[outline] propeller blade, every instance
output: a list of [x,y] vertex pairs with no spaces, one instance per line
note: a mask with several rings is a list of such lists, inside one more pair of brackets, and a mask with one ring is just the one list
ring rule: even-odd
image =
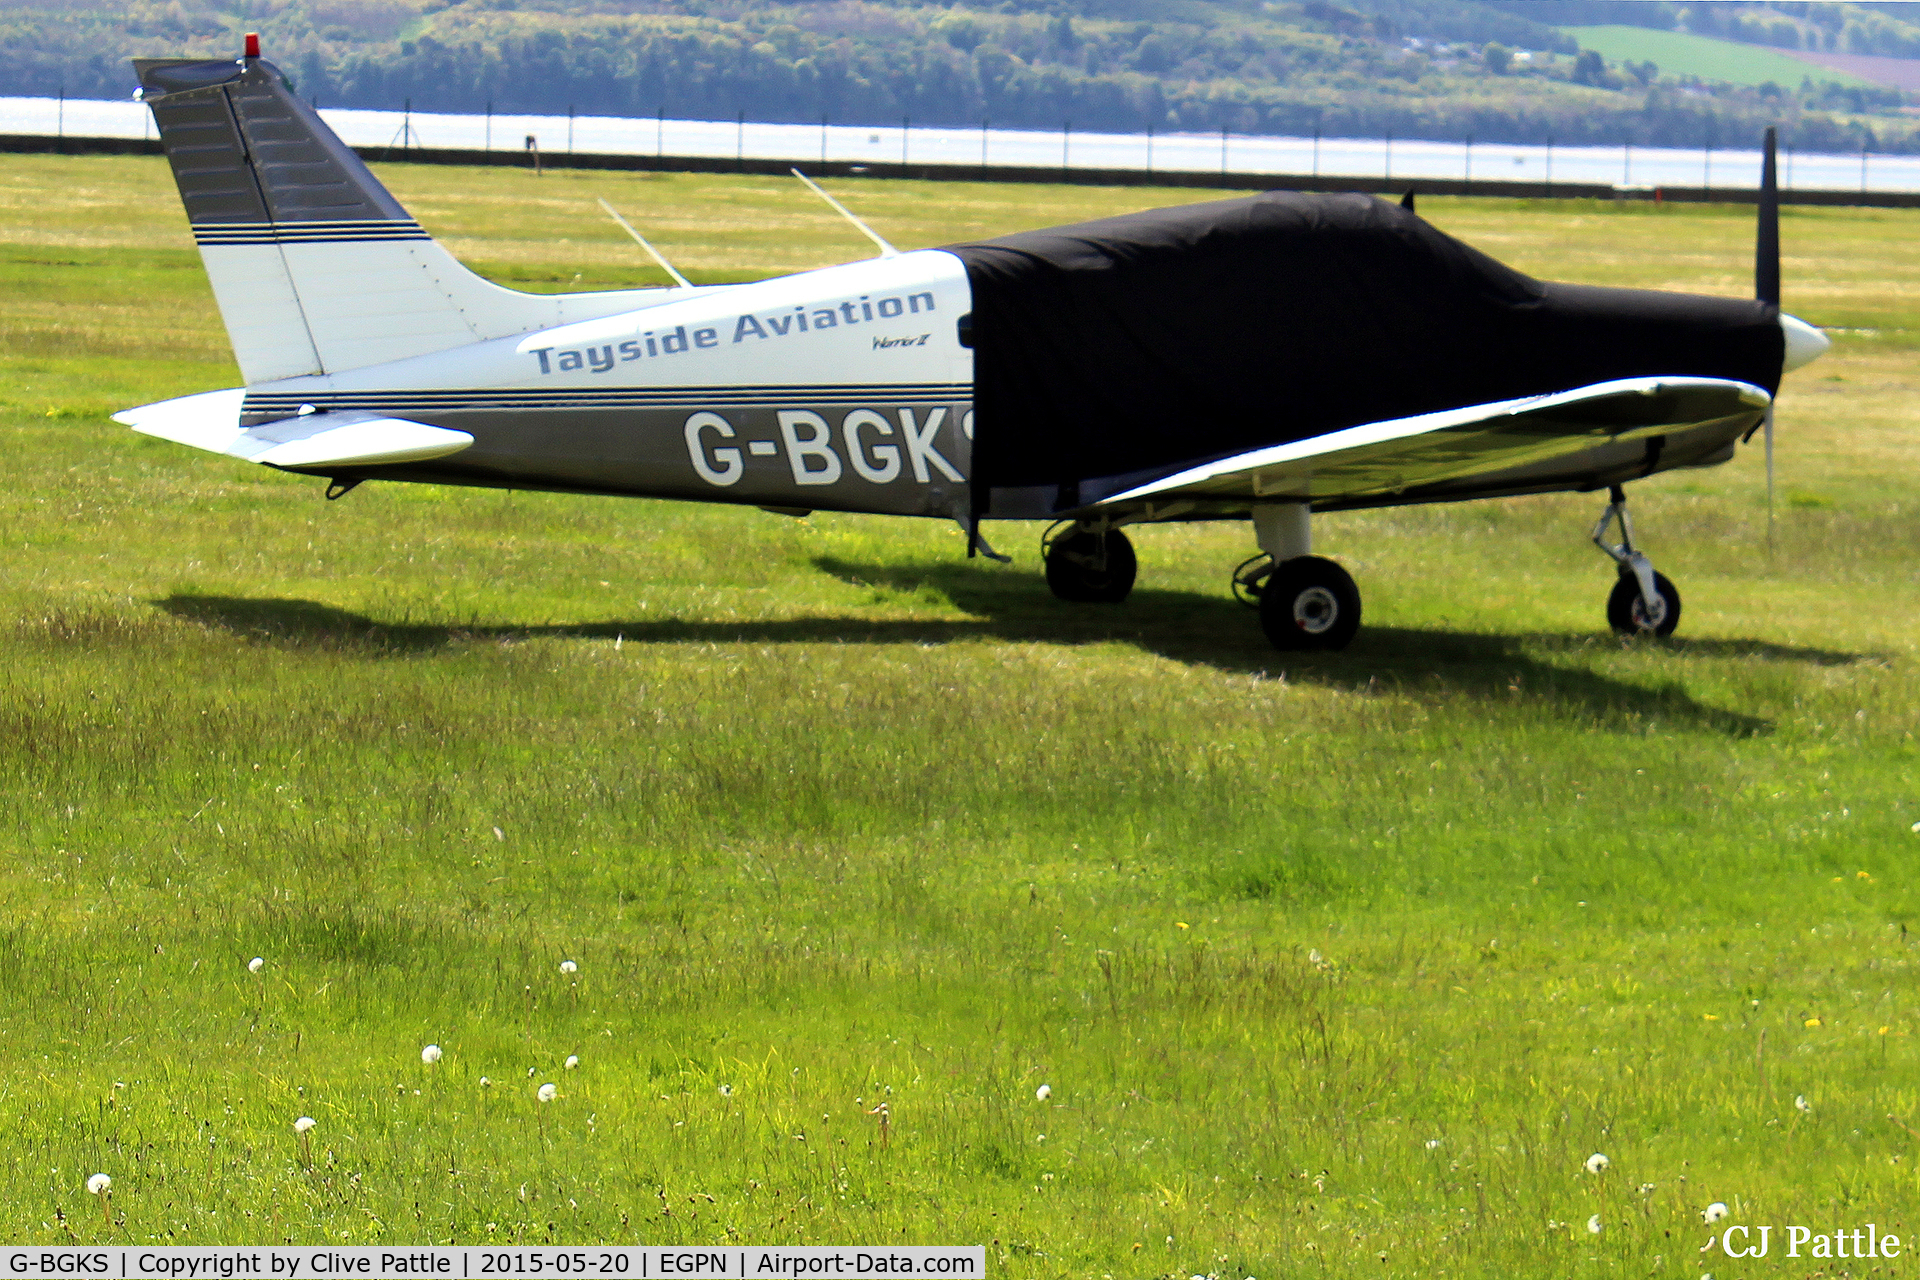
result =
[[1764,441],[1766,481],[1767,541],[1769,553],[1773,553],[1775,537],[1775,477],[1774,454],[1774,410],[1769,406],[1764,419]]
[[1781,301],[1779,214],[1779,196],[1777,178],[1777,130],[1770,126],[1765,133],[1762,179],[1759,194],[1755,270],[1756,297],[1761,302],[1778,307]]

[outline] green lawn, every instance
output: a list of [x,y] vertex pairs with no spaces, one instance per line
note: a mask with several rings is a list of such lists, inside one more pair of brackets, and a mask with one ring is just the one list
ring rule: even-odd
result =
[[[1701,1251],[1709,1201],[1743,1222],[1920,1231],[1920,1017],[1916,1017],[1920,502],[1915,499],[1920,214],[1795,208],[1785,215],[1788,307],[1840,331],[1833,355],[1790,380],[1780,407],[1780,500],[1771,552],[1757,447],[1725,467],[1635,485],[1640,537],[1687,599],[1680,639],[1625,647],[1603,633],[1611,566],[1584,541],[1600,505],[1591,495],[1327,516],[1317,537],[1361,582],[1369,624],[1344,655],[1278,656],[1225,588],[1252,540],[1242,527],[1140,530],[1141,587],[1124,607],[1062,606],[1045,592],[1032,530],[997,537],[1013,568],[966,560],[957,531],[928,522],[373,484],[325,504],[321,483],[199,454],[113,426],[107,411],[236,380],[165,169],[152,159],[12,157],[0,198],[0,547],[0,1237],[16,1242],[981,1242],[996,1276],[1758,1276]],[[854,232],[774,179],[389,167],[381,172],[428,227],[497,279],[575,288],[656,278],[592,202],[604,195],[698,279],[740,278],[859,255]],[[1524,269],[1573,280],[1744,292],[1753,230],[1739,208],[1422,199],[1423,214]],[[1191,198],[1171,191],[843,182],[834,190],[903,247]],[[110,1225],[82,1182],[113,1175]],[[314,1116],[310,1167],[291,1124]]]
[[1561,28],[1577,40],[1581,48],[1594,50],[1610,61],[1654,61],[1663,73],[1755,87],[1770,82],[1790,90],[1798,87],[1804,78],[1865,88],[1871,81],[1816,65],[1771,48],[1705,36],[1624,25],[1599,25]]

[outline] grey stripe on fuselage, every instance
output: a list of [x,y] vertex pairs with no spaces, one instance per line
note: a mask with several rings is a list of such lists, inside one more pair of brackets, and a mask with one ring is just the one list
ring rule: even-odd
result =
[[[356,477],[643,496],[881,514],[960,517],[966,513],[971,455],[970,386],[853,389],[810,388],[807,395],[769,395],[764,387],[698,395],[699,389],[584,389],[572,396],[541,388],[541,402],[520,402],[501,392],[251,394],[242,418],[249,426],[286,418],[308,403],[318,410],[366,409],[469,433],[475,442],[457,454],[429,463],[352,471]],[[637,397],[632,403],[605,402],[622,394]]]

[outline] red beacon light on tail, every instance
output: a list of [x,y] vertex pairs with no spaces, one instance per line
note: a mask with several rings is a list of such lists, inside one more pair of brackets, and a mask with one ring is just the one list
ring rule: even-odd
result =
[[260,38],[257,33],[247,32],[244,38],[244,57],[252,59],[261,57]]

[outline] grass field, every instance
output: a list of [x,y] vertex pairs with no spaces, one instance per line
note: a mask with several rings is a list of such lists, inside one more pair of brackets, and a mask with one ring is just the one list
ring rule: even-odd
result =
[[[1709,1201],[1742,1223],[1920,1232],[1920,1047],[1914,955],[1920,845],[1916,356],[1920,341],[1920,215],[1796,207],[1785,214],[1788,308],[1839,330],[1833,355],[1790,380],[1780,407],[1781,496],[1772,551],[1757,447],[1725,467],[1635,485],[1640,537],[1686,596],[1681,638],[1626,647],[1602,634],[1611,566],[1584,541],[1600,503],[1576,496],[1324,517],[1317,536],[1367,593],[1368,626],[1344,655],[1277,656],[1225,587],[1252,542],[1243,528],[1140,530],[1141,586],[1124,607],[1060,606],[1045,592],[1032,535],[998,536],[1014,567],[965,560],[957,531],[931,523],[373,484],[329,505],[318,482],[200,455],[111,425],[109,410],[236,381],[169,179],[148,159],[12,157],[0,195],[0,546],[0,1239],[39,1242],[981,1242],[996,1276],[1801,1276],[1812,1263],[1730,1266],[1704,1246]],[[859,255],[854,234],[773,179],[397,168],[381,172],[429,228],[497,280],[558,289],[655,280],[592,200],[608,197],[699,279],[736,279]],[[1525,269],[1559,278],[1740,294],[1749,287],[1751,221],[1733,207],[1422,200],[1432,220]],[[921,245],[1192,197],[1185,192],[847,182],[835,189],[898,244]],[[115,1179],[105,1206],[82,1188],[94,1171]]]
[[1628,25],[1602,25],[1563,28],[1585,49],[1592,49],[1611,61],[1654,61],[1663,73],[1755,87],[1770,82],[1790,90],[1798,87],[1804,78],[1850,86],[1867,86],[1872,82],[1796,58],[1787,53],[1757,45],[1675,31],[1664,31]]

